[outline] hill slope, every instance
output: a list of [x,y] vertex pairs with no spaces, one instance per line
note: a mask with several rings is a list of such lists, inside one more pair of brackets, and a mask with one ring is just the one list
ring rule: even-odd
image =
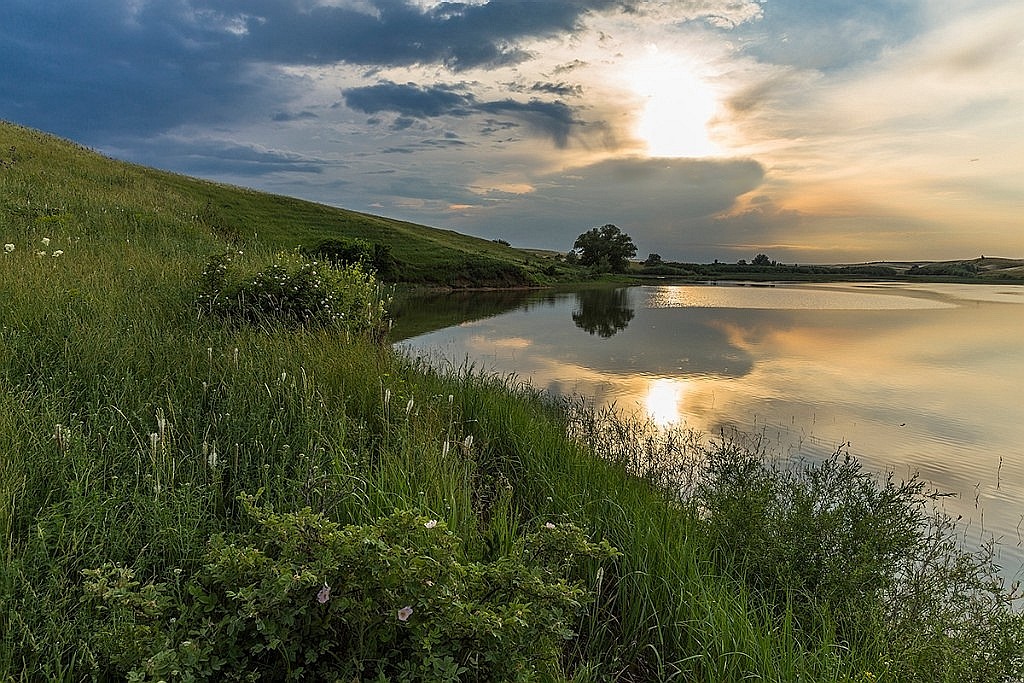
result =
[[112,212],[134,225],[162,225],[171,232],[209,235],[211,250],[224,243],[241,248],[253,244],[279,249],[314,246],[325,239],[362,240],[388,249],[395,262],[394,280],[456,287],[485,286],[513,287],[543,284],[568,272],[564,267],[502,244],[445,230],[375,216],[296,199],[214,183],[113,160],[73,143],[5,122],[0,122],[0,218],[5,226],[42,229],[52,225],[75,233],[123,229],[123,220],[109,220]]

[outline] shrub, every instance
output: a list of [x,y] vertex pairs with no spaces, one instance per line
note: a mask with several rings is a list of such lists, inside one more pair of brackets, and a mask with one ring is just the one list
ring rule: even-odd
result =
[[880,480],[849,456],[839,452],[822,462],[788,469],[769,462],[759,451],[722,444],[707,452],[705,475],[697,486],[695,505],[726,567],[736,568],[744,581],[782,613],[791,609],[804,632],[813,631],[817,613],[829,614],[838,627],[840,637],[852,642],[885,634],[880,647],[891,655],[887,667],[897,680],[939,680],[953,672],[953,681],[1011,680],[1024,673],[1024,658],[1020,644],[1024,635],[1024,615],[1013,609],[1019,594],[1006,590],[991,551],[972,554],[961,549],[954,522],[942,513],[929,513],[926,503],[942,494],[926,492],[920,478],[897,483],[891,475]]
[[388,281],[397,279],[399,268],[392,254],[390,245],[369,242],[361,239],[324,239],[312,246],[302,250],[303,254],[312,259],[330,262],[334,266],[359,265],[371,269],[378,278]]
[[567,577],[582,558],[605,559],[617,554],[607,543],[591,544],[575,525],[548,525],[518,541],[512,553],[490,564],[463,560],[459,540],[443,523],[403,510],[369,525],[341,527],[307,508],[297,513],[277,513],[243,496],[243,505],[256,525],[247,533],[213,536],[201,569],[186,582],[138,584],[131,570],[111,564],[84,572],[86,594],[102,624],[100,648],[116,670],[134,680],[189,680],[215,678],[226,680],[308,680],[485,681],[527,681],[556,673],[563,642],[573,636],[572,625],[592,595]]
[[378,281],[359,264],[338,267],[308,259],[294,252],[278,254],[269,266],[261,270],[240,252],[227,252],[210,258],[201,276],[199,301],[202,312],[221,317],[257,322],[275,322],[291,326],[306,325],[337,326],[350,331],[380,333],[385,325],[385,302]]

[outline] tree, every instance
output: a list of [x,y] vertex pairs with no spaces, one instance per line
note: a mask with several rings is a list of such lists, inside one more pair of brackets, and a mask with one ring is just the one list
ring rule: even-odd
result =
[[660,254],[654,253],[650,253],[648,257],[644,263],[645,266],[658,266],[663,264],[663,260]]
[[573,250],[579,252],[579,264],[598,270],[609,270],[615,272],[624,272],[628,267],[628,261],[636,255],[636,247],[629,236],[613,224],[607,224],[599,228],[593,228],[587,232],[580,235],[575,242]]
[[756,255],[752,262],[752,265],[761,266],[770,266],[775,264],[771,260],[766,254],[761,253]]

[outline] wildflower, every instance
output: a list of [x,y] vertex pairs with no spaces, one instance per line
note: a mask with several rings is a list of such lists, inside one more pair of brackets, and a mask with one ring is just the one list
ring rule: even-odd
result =
[[398,620],[403,622],[407,621],[413,613],[413,608],[410,606],[406,606],[398,610],[397,614]]
[[4,245],[4,249],[6,253],[10,253],[14,251],[15,247],[15,245],[11,243],[7,243]]
[[56,250],[52,253],[53,257],[59,257],[64,254],[64,250]]
[[38,250],[34,252],[34,253],[36,257],[44,257],[48,254],[47,253],[46,251]]
[[438,523],[436,519],[431,519],[424,524],[425,528],[430,529],[432,529],[436,527]]
[[317,601],[321,604],[326,604],[330,598],[330,586],[327,584],[325,582],[317,594]]
[[218,462],[218,454],[216,444],[213,444],[212,448],[209,448],[206,442],[204,442],[203,449],[207,459],[208,464],[211,469],[216,469]]
[[548,522],[544,525],[546,529],[554,529],[557,527],[552,522]]
[[49,246],[51,240],[47,237],[43,237],[41,240],[43,246]]

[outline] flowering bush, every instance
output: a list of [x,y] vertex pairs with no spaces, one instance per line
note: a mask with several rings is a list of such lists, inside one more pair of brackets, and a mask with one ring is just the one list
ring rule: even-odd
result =
[[513,553],[490,564],[464,560],[458,539],[443,523],[404,510],[370,525],[342,527],[307,509],[282,515],[256,505],[253,497],[243,497],[244,506],[256,524],[248,533],[212,538],[203,567],[186,582],[139,585],[130,570],[110,564],[86,572],[86,593],[92,597],[108,641],[107,655],[120,676],[127,672],[131,680],[272,680],[527,681],[556,673],[562,643],[573,636],[571,626],[591,597],[590,592],[568,578],[570,568],[582,558],[607,559],[617,554],[606,542],[592,544],[575,525],[546,526],[520,540]]
[[199,299],[201,310],[209,314],[258,322],[272,321],[292,325],[338,326],[351,331],[381,332],[384,327],[386,303],[377,279],[359,263],[336,268],[330,264],[309,260],[296,253],[279,253],[269,266],[261,270],[240,252],[227,252],[210,258],[202,274]]

